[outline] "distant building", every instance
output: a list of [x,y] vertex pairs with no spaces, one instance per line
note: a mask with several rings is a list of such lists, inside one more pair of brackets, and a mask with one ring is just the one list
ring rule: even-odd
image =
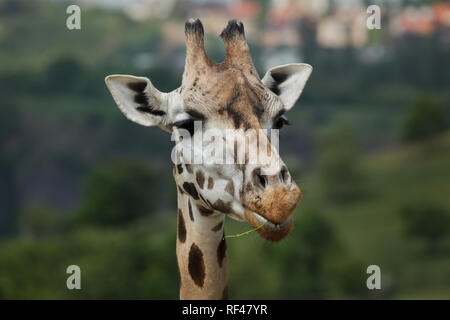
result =
[[240,20],[245,19],[243,20],[255,19],[260,15],[261,9],[260,3],[259,3],[255,1],[248,0],[244,0],[242,1],[237,1],[231,4],[230,6],[230,10],[231,14],[235,19]]
[[428,35],[432,33],[435,29],[434,16],[432,8],[429,6],[419,6],[421,7],[408,6],[401,11],[398,15],[394,17],[389,27],[390,33],[394,36],[401,36],[404,34]]
[[318,21],[322,17],[326,15],[330,8],[330,0],[313,0],[315,1],[307,0],[297,0],[295,2],[300,11],[301,16],[313,21]]
[[320,46],[327,48],[340,49],[346,47],[349,43],[347,26],[341,21],[333,17],[329,17],[321,20],[317,27],[317,41]]
[[267,19],[267,23],[272,26],[277,28],[281,28],[300,20],[301,16],[301,12],[297,5],[296,1],[282,0],[277,1],[272,1],[271,4]]
[[[307,25],[311,28],[316,28],[316,41],[320,47],[339,49],[350,46],[359,49],[368,48],[370,30],[366,28],[367,11],[367,2],[362,0],[269,0],[267,11],[263,11],[262,2],[254,0],[81,0],[92,6],[98,5],[112,9],[121,9],[131,18],[135,20],[159,19],[162,36],[161,46],[163,50],[184,46],[184,20],[191,18],[201,18],[206,34],[217,37],[231,18],[243,21],[247,38],[251,43],[260,44],[270,51],[275,48],[286,50],[288,57],[292,54],[290,49],[300,49],[303,42],[301,25]],[[427,5],[415,6],[392,1],[382,6],[389,15],[383,16],[386,24],[380,32],[389,34],[395,38],[408,34],[426,36],[438,31],[440,39],[446,43],[450,42],[450,2],[439,2]]]
[[367,17],[365,8],[359,0],[347,1],[340,1],[343,3],[339,6],[335,6],[331,11],[331,14],[325,18],[323,18],[318,22],[317,29],[317,41],[320,46],[327,48],[331,48],[338,49],[350,46],[357,48],[362,48],[368,43],[368,30],[366,26],[366,19]]
[[130,0],[125,3],[124,11],[127,15],[134,20],[143,20],[156,17],[159,18],[165,18],[169,17],[176,3],[176,0],[166,0],[162,1],[154,0]]
[[435,19],[436,22],[444,26],[450,27],[450,3],[446,3],[442,2],[443,3],[437,3],[432,6],[433,11]]
[[164,49],[170,50],[172,48],[180,47],[184,46],[185,42],[185,35],[183,31],[184,29],[184,22],[168,21],[161,26],[161,31]]

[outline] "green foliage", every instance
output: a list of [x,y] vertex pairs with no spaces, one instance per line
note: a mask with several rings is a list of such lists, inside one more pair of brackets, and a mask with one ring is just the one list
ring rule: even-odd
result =
[[[0,245],[0,298],[6,299],[176,299],[178,294],[178,281],[174,248],[175,232],[161,232],[145,233],[131,230],[119,231],[93,229],[84,230],[54,238],[35,239],[25,238],[5,242]],[[73,264],[80,266],[81,270],[81,290],[67,290],[66,285],[66,268]]]
[[[425,207],[422,211],[423,224],[427,225],[425,213],[433,207],[439,208],[448,215],[450,204],[448,193],[450,186],[450,131],[434,139],[432,151],[427,142],[417,143],[376,153],[363,158],[362,166],[370,193],[358,201],[342,203],[333,207],[333,211],[329,216],[340,239],[354,256],[364,262],[365,267],[371,264],[378,264],[382,270],[382,289],[383,297],[396,299],[417,298],[450,298],[450,288],[446,279],[450,279],[450,258],[448,254],[450,246],[450,238],[444,235],[434,242],[429,243],[426,237],[408,235],[407,230],[412,221],[409,213],[401,214],[403,208]],[[380,297],[372,292],[369,297]],[[424,225],[424,230],[431,230]],[[420,222],[415,225],[420,228]]]
[[76,86],[82,81],[84,71],[82,66],[76,59],[69,57],[63,57],[54,60],[49,66],[46,72],[46,89],[51,93],[64,91],[66,93],[76,90]]
[[121,158],[99,166],[93,170],[87,178],[86,185],[85,195],[76,218],[78,222],[85,225],[116,226],[124,225],[133,221],[137,218],[150,214],[156,207],[157,197],[156,175],[143,161],[134,159],[127,159]]
[[401,130],[401,138],[405,141],[414,141],[428,139],[433,137],[449,128],[447,116],[442,108],[441,108],[430,98],[423,97],[417,99],[407,113],[404,119]]
[[[364,275],[362,266],[341,244],[333,227],[321,211],[302,208],[297,221],[294,237],[296,241],[289,254],[291,257],[288,262],[284,267],[286,285],[291,288],[286,297],[290,296],[301,298],[331,298],[335,296],[346,297],[353,297],[360,296],[363,291]],[[295,282],[288,280],[294,274]],[[303,275],[296,271],[303,270]]]
[[427,247],[428,253],[434,254],[437,247],[445,236],[450,235],[450,213],[444,208],[438,205],[431,203],[425,203],[419,202],[417,203],[410,204],[403,206],[400,210],[400,215],[404,222],[405,234],[409,237],[418,239],[424,241]]
[[20,121],[20,113],[13,105],[5,104],[0,107],[0,237],[7,234],[13,234],[16,230],[16,225],[17,215],[19,208],[19,197],[17,185],[17,172],[19,165],[20,157],[23,151],[22,135]]
[[47,236],[56,234],[62,232],[66,228],[67,224],[66,220],[62,213],[48,207],[40,205],[34,204],[35,205],[30,205],[24,208],[19,217],[19,226],[21,230],[24,234],[29,234],[35,236]]
[[269,245],[256,236],[239,239],[230,239],[226,242],[229,248],[230,274],[229,279],[230,296],[237,299],[245,299],[256,298],[261,299],[277,297],[283,299],[305,299],[343,297],[357,297],[364,293],[364,268],[342,245],[329,221],[324,217],[324,213],[317,210],[301,207],[296,215],[296,222],[294,230],[288,237],[279,243]]
[[317,167],[323,193],[327,199],[335,202],[346,201],[354,199],[362,194],[362,184],[363,176],[360,167],[361,156],[355,136],[347,129],[342,128],[334,128],[323,134],[319,140],[319,148],[317,160]]

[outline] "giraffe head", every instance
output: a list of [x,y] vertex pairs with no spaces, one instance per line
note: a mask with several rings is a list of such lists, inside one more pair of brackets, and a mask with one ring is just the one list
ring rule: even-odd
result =
[[[292,214],[301,199],[301,191],[291,177],[271,138],[275,132],[265,129],[280,129],[287,121],[285,113],[291,109],[300,95],[313,68],[308,64],[290,64],[272,68],[260,79],[253,64],[245,37],[242,23],[231,20],[221,34],[226,48],[226,59],[220,63],[212,62],[206,54],[203,41],[204,35],[203,26],[199,20],[190,20],[185,24],[186,46],[186,62],[181,86],[172,92],[164,93],[157,90],[148,78],[123,75],[111,75],[106,78],[106,84],[120,109],[128,119],[145,126],[157,126],[171,133],[176,143],[172,158],[175,164],[174,173],[179,192],[188,194],[192,203],[198,207],[200,213],[205,216],[226,215],[240,221],[248,221],[254,228],[266,223],[258,231],[266,240],[277,241],[285,237],[293,228]],[[256,155],[262,154],[266,155],[264,163]]]

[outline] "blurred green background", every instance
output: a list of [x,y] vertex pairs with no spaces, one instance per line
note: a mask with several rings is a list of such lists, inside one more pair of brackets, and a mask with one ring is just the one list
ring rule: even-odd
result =
[[[148,76],[159,90],[169,91],[179,87],[184,63],[184,21],[196,16],[205,23],[207,53],[216,61],[224,59],[224,47],[217,35],[232,17],[243,21],[254,61],[261,77],[270,66],[292,62],[307,62],[315,68],[297,105],[287,115],[292,125],[281,131],[281,154],[304,194],[296,213],[296,229],[281,243],[270,244],[255,234],[242,238],[229,240],[229,295],[236,299],[356,299],[450,298],[450,3],[437,1],[376,1],[382,10],[381,30],[366,29],[366,8],[372,1],[347,0],[287,1],[65,1],[0,0],[0,299],[178,299],[178,276],[175,254],[176,224],[176,190],[171,171],[170,152],[173,146],[169,135],[158,129],[141,127],[127,120],[119,111],[104,84],[105,75],[119,73]],[[67,290],[65,268],[73,263],[82,267],[81,290]],[[366,268],[373,263],[381,267],[382,290],[366,289]],[[66,29],[67,5],[78,4],[81,8],[81,30]],[[226,220],[227,234],[249,230],[249,225]]]

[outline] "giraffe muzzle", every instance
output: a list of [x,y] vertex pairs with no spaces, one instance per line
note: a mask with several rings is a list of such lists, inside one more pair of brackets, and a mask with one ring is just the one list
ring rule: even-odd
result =
[[[278,224],[271,222],[262,216],[250,210],[245,210],[245,216],[248,221],[254,228],[258,228],[257,231],[261,236],[267,240],[274,242],[279,241],[288,235],[292,230],[294,225],[294,221],[293,217],[289,217],[284,223]],[[258,227],[262,225],[259,229]]]
[[264,226],[257,230],[262,237],[270,241],[278,241],[282,239],[292,231],[294,224],[294,220],[292,215],[301,199],[301,191],[293,181],[289,186],[279,185],[266,188],[262,194],[254,194],[251,199],[247,199],[245,206],[245,216],[248,222],[255,228],[264,223]]

